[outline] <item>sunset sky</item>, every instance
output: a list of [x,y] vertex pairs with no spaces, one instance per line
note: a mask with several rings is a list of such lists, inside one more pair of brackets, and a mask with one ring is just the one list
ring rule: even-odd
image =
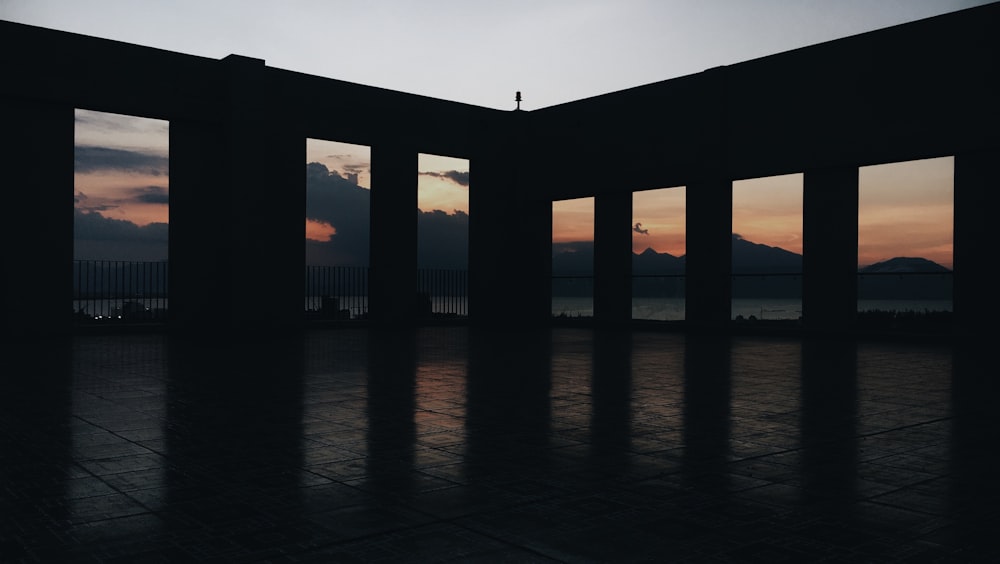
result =
[[686,195],[686,188],[682,186],[634,192],[632,198],[633,204],[632,231],[633,252],[641,253],[649,247],[660,253],[668,253],[675,256],[683,256],[686,252],[686,219],[685,215]]
[[[952,269],[953,215],[953,157],[921,160],[864,167],[859,168],[858,258],[860,267],[900,256],[925,258]],[[734,181],[732,231],[753,242],[802,254],[802,204],[803,174],[790,175]],[[633,252],[640,253],[647,248],[677,256],[685,255],[685,187],[633,192]],[[559,243],[593,240],[594,198],[582,198],[553,202],[553,241]]]
[[76,148],[75,185],[77,208],[86,211],[95,211],[106,217],[114,219],[126,219],[140,226],[156,222],[167,222],[169,124],[165,121],[82,110],[76,110],[75,142]]
[[470,160],[429,154],[418,154],[418,209],[425,211],[440,210],[450,214],[457,212],[469,213],[469,176]]
[[159,261],[167,259],[167,239],[169,215],[169,157],[168,152],[169,122],[78,109],[75,113],[75,164],[74,185],[75,219],[74,257],[78,259]]
[[954,160],[951,156],[940,158],[864,167],[859,170],[859,264],[865,265],[898,256],[923,257],[949,268],[953,267],[952,257],[953,243],[953,182]]
[[346,178],[351,174],[358,174],[357,184],[365,188],[371,188],[371,151],[369,146],[315,139],[306,139],[306,162],[318,162],[325,165],[330,171],[335,171]]

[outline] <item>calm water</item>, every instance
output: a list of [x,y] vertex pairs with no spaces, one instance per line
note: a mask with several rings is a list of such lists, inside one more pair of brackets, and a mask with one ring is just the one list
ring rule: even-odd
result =
[[[732,319],[740,315],[745,318],[754,317],[767,320],[797,320],[801,315],[802,306],[801,299],[737,299],[732,302]],[[685,307],[683,298],[634,298],[632,304],[632,319],[679,321],[684,319]],[[903,312],[908,311],[922,312],[927,311],[952,311],[952,300],[858,300],[858,311],[869,311],[874,310]],[[552,312],[554,316],[579,317],[588,317],[593,315],[593,305],[591,297],[552,297]]]

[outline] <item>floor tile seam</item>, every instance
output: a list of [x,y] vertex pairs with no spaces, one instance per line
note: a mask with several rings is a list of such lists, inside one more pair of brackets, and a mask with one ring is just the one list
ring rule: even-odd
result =
[[[133,495],[130,495],[130,491],[144,491],[142,490],[132,490],[128,491],[124,490],[105,479],[104,476],[95,473],[85,466],[76,461],[76,464],[80,469],[99,481],[114,491],[119,495],[124,495],[127,499],[143,508],[146,512],[154,515],[159,518],[161,518],[157,511],[151,508]],[[109,430],[105,429],[104,430],[127,441],[129,440]],[[167,459],[169,458],[160,453],[155,453]],[[109,475],[123,474],[128,472],[122,472]],[[93,496],[89,498],[84,499],[91,499],[98,496]],[[118,517],[112,517],[107,519],[113,519]],[[121,457],[112,457],[115,458],[123,458]],[[153,452],[152,449],[147,449]],[[94,425],[99,427],[99,425]]]
[[872,432],[855,435],[855,438],[864,438],[877,436],[893,432],[905,430],[927,425],[944,422],[949,422],[954,420],[954,416],[943,417],[910,424]]
[[[411,504],[406,502],[399,504],[411,511],[431,518],[440,523],[455,524],[463,528],[470,528],[455,522],[468,518],[519,509],[536,505],[540,503],[548,503],[559,499],[570,500],[577,498],[582,493],[574,490],[566,490],[536,497],[518,502],[504,504],[491,509],[475,511],[452,517],[441,517]],[[589,497],[593,495],[584,493],[584,497]],[[460,487],[467,486],[464,484],[456,484]]]
[[[910,509],[892,504],[878,501],[878,498],[887,496],[907,490],[911,490],[911,494],[917,488],[923,485],[930,483],[947,476],[945,475],[939,475],[902,486],[896,488],[885,492],[879,493],[869,497],[863,498],[867,501],[870,501],[903,509]],[[951,499],[951,496],[934,496],[928,492],[920,492],[935,498],[944,498]],[[936,516],[938,514],[930,514]]]
[[163,516],[156,511],[150,509],[140,502],[130,496],[126,496],[132,501],[142,507],[143,511],[112,516],[85,520],[86,521],[75,522],[71,519],[65,520],[65,524],[70,528],[95,524],[109,522],[118,519],[122,519],[145,515],[151,515],[159,519],[163,519]]
[[[153,450],[143,446],[113,430],[109,429],[101,424],[93,421],[79,414],[74,413],[70,416],[87,424],[98,428],[122,440],[154,452]],[[155,453],[164,456],[162,453],[157,452]],[[142,413],[141,411],[136,413]]]
[[[887,459],[896,457],[906,453],[896,452],[889,452],[872,458],[868,458],[858,461],[857,465],[864,464],[870,464],[874,463],[885,467],[897,470],[915,472],[919,472],[927,474],[934,474],[938,477],[951,476],[951,471],[941,472],[937,472],[922,470],[918,470],[904,466],[882,462]],[[950,465],[951,459],[942,459],[930,457],[926,457],[927,458]],[[918,457],[922,459],[925,457]]]
[[[161,518],[157,510],[151,508],[139,499],[130,494],[136,491],[146,491],[142,489],[138,490],[124,490],[110,482],[104,479],[104,477],[94,473],[83,465],[77,464],[80,468],[112,490],[118,495],[121,495],[144,509],[145,513],[136,513],[139,515],[146,513],[152,514],[159,518]],[[80,499],[87,500],[92,500],[102,496],[97,495]],[[107,519],[113,519],[119,517],[111,517]],[[103,494],[106,495],[116,495],[114,494]]]
[[559,559],[539,551],[528,545],[524,544],[520,544],[468,525],[457,523],[451,523],[454,525],[472,533],[478,535],[488,538],[505,546],[530,553],[536,556],[558,563],[569,564],[570,561]]
[[[413,531],[438,525],[449,522],[446,520],[436,518],[433,522],[387,529],[361,535],[318,543],[299,552],[299,554],[306,555],[317,553],[321,553],[326,550],[355,543],[368,541],[399,534],[408,531]],[[474,532],[467,528],[464,529]]]
[[[879,501],[872,498],[866,498],[858,501],[861,503],[870,503],[885,508],[890,508],[894,510],[915,514],[920,516],[943,520],[947,522],[951,521],[949,516],[935,513],[931,513],[922,510],[890,503],[883,501]],[[873,497],[879,497],[886,494],[881,494]]]

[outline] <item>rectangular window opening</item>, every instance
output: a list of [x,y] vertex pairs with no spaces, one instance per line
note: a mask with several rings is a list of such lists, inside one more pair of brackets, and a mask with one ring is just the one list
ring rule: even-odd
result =
[[574,199],[554,201],[552,207],[552,316],[560,318],[593,318],[594,237],[594,197],[586,197]]
[[668,321],[683,321],[685,316],[686,193],[686,188],[682,186],[633,192],[632,197],[632,319]]
[[802,307],[803,173],[792,174],[734,181],[732,191],[732,294],[731,311],[732,319],[737,322],[798,322],[801,318]]
[[305,226],[305,312],[307,319],[329,319],[354,320],[367,318],[370,233],[371,149],[367,146],[319,139],[307,138],[305,179],[306,195]]
[[167,272],[169,209],[169,121],[82,109],[76,109],[74,135],[74,253],[73,278],[75,319],[78,324],[143,323],[165,321],[168,303]]
[[417,215],[418,306],[422,317],[447,318],[467,317],[468,313],[468,266],[470,163],[468,159],[432,154],[418,153]]
[[953,295],[954,157],[943,157],[859,167],[858,256],[858,325],[865,328],[924,329],[940,329],[950,327]]

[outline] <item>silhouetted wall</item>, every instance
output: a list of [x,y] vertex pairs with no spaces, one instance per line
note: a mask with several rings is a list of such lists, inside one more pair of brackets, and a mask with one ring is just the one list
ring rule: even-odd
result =
[[412,323],[417,310],[417,287],[416,283],[417,253],[416,235],[417,225],[417,186],[418,152],[404,144],[377,143],[372,148],[371,228],[370,243],[369,312],[372,319],[381,324],[401,324]]
[[687,186],[686,199],[686,271],[685,275],[686,293],[686,321],[693,327],[703,330],[716,330],[728,326],[730,319],[731,299],[732,241],[732,182],[726,179],[709,177],[691,183]]
[[3,143],[0,153],[0,165],[4,171],[4,217],[2,221],[2,246],[0,294],[2,301],[0,307],[5,333],[46,333],[53,330],[68,331],[72,318],[73,200],[74,112],[71,106],[39,100],[0,99]]
[[595,236],[594,259],[594,290],[593,303],[595,320],[602,325],[611,326],[622,326],[631,321],[632,281],[632,197],[631,193],[616,193],[614,194],[600,194],[595,197],[594,212],[594,230]]
[[809,329],[839,331],[848,330],[853,327],[857,312],[858,260],[857,242],[858,234],[858,171],[856,167],[843,167],[808,171],[804,175],[803,190],[803,321]]
[[[4,117],[2,163],[13,175],[6,195],[13,211],[4,231],[3,316],[6,331],[64,331],[70,329],[74,107],[170,121],[170,319],[174,328],[294,329],[303,321],[305,138],[312,137],[372,146],[371,317],[387,324],[409,323],[415,317],[416,154],[422,152],[470,158],[470,314],[476,323],[545,322],[551,314],[551,201],[598,195],[594,313],[601,322],[627,321],[630,311],[626,200],[634,190],[687,185],[687,321],[693,327],[716,330],[729,324],[731,292],[731,193],[733,180],[805,172],[803,319],[807,327],[849,331],[856,311],[857,167],[955,154],[955,307],[960,331],[971,332],[984,319],[990,257],[985,251],[987,191],[996,184],[990,169],[1000,143],[1000,64],[1000,2],[536,111],[499,111],[271,68],[261,60],[232,55],[222,61],[0,21],[0,104]],[[612,154],[617,156],[615,182],[595,177],[592,165]]]
[[535,155],[527,150],[535,133],[529,126],[527,113],[517,111],[501,120],[495,119],[484,120],[470,160],[469,292],[470,298],[470,315],[475,323],[486,325],[508,324],[512,321],[528,323],[547,323],[551,314],[551,200],[547,198],[546,187],[539,184],[534,164],[543,159],[544,152]]
[[953,306],[958,331],[962,336],[989,334],[983,328],[992,326],[997,320],[998,312],[990,304],[995,303],[997,276],[993,266],[996,262],[995,253],[995,233],[991,226],[994,219],[996,195],[1000,190],[1000,149],[993,147],[976,152],[960,153],[955,157],[954,208],[954,255]]

